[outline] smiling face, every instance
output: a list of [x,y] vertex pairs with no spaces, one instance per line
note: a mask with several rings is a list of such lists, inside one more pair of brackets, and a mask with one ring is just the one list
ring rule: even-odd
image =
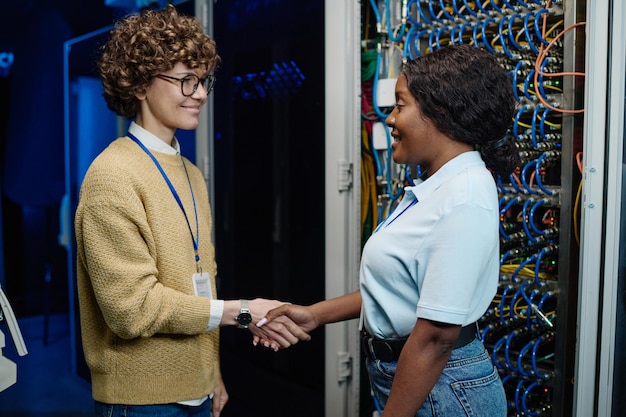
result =
[[[183,96],[181,89],[180,81],[155,77],[148,86],[144,94],[137,97],[140,102],[140,108],[135,122],[167,143],[170,144],[177,129],[192,130],[198,126],[200,110],[207,100],[208,94],[201,83],[191,96]],[[179,78],[194,74],[203,79],[207,74],[204,68],[191,69],[184,64],[179,62],[171,70],[161,73],[164,75]]]
[[472,150],[471,146],[457,141],[441,132],[432,121],[423,114],[419,104],[408,88],[406,76],[404,74],[399,77],[395,87],[396,105],[384,122],[392,129],[391,134],[394,140],[392,144],[393,152],[392,156],[394,161],[400,164],[419,165],[431,175],[452,158],[463,152]]

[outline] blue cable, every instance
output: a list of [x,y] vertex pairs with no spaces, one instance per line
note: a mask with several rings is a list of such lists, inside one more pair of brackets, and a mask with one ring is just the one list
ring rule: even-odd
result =
[[507,16],[503,16],[500,20],[498,27],[500,38],[500,42],[502,46],[504,52],[507,57],[511,59],[515,59],[513,55],[508,48],[505,41],[505,36],[503,27],[505,23],[507,23],[508,19]]
[[531,29],[529,25],[529,19],[535,15],[534,12],[530,11],[532,12],[527,13],[524,18],[524,27],[525,29],[524,34],[528,42],[528,44],[531,49],[535,54],[539,54],[539,51],[534,44],[533,40],[531,36]]
[[537,227],[534,221],[533,221],[536,209],[543,204],[547,203],[549,201],[545,199],[541,199],[536,202],[533,205],[530,210],[529,215],[529,222],[531,226],[531,227],[535,233],[542,236],[546,234],[545,230],[542,230]]
[[535,283],[538,287],[542,287],[548,284],[544,283],[546,282],[542,282],[539,276],[540,274],[541,261],[544,255],[551,252],[552,250],[553,249],[549,246],[545,246],[547,247],[542,248],[537,257],[537,260],[535,264]]
[[511,250],[507,251],[500,256],[500,266],[502,266],[507,259],[511,256]]
[[459,29],[460,31],[461,26],[459,25],[455,25],[451,27],[450,34],[450,39],[451,45],[454,45],[455,43],[455,33],[456,29]]
[[411,45],[415,46],[415,36],[417,35],[416,31],[418,26],[411,26],[408,31],[406,37],[403,49],[403,59],[409,59],[413,60],[414,58],[411,48]]
[[552,195],[555,193],[554,192],[544,187],[544,186],[541,180],[540,170],[541,164],[545,157],[546,157],[546,153],[542,153],[536,161],[535,170],[535,176],[536,182],[541,191],[548,195]]
[[523,6],[524,8],[529,9],[530,9],[530,6],[528,4],[521,0],[517,0],[519,4]]
[[520,286],[520,287],[513,298],[510,303],[510,307],[511,315],[513,314],[516,301],[518,299],[518,295],[521,295],[524,300],[525,300],[527,304],[527,308],[526,317],[527,325],[529,332],[531,329],[531,311],[532,299],[526,294],[525,289],[529,284],[529,281],[524,281]]
[[432,31],[433,30],[427,30],[423,29],[425,30],[420,30],[415,36],[414,42],[414,46],[417,53],[417,54],[416,58],[420,56],[421,56],[421,52],[419,48],[419,41],[421,38],[423,34],[429,34],[429,38]]
[[497,360],[497,352],[502,344],[505,342],[505,337],[507,336],[502,336],[494,345],[492,351],[492,361],[495,367],[499,369],[507,369],[506,366],[501,365]]
[[514,399],[515,405],[518,413],[522,413],[519,395],[522,385],[525,381],[524,379],[520,379],[517,384],[515,392]]
[[520,60],[516,65],[512,75],[513,89],[514,95],[517,101],[520,103],[521,99],[518,92],[517,81],[518,74],[521,70],[521,68],[524,64],[522,60]]
[[516,181],[513,173],[509,175],[510,182],[514,189],[519,193],[525,195],[529,193],[526,190],[522,189],[518,186],[517,181]]
[[508,285],[503,289],[501,299],[499,304],[500,312],[500,320],[501,324],[505,324],[506,323],[504,319],[504,310],[506,294],[511,290],[515,288],[511,285]]
[[542,309],[544,303],[548,298],[552,297],[553,293],[550,291],[549,291],[545,293],[544,294],[537,305],[539,309]]
[[509,356],[510,354],[510,347],[511,343],[515,336],[519,335],[519,330],[516,329],[511,332],[506,339],[505,346],[505,361],[507,365],[509,370],[516,372],[517,368],[513,366]]
[[[529,90],[530,84],[532,79],[535,72],[533,68],[527,75],[524,82],[524,93],[527,98],[531,101],[535,101],[538,99],[534,96],[532,96]],[[535,94],[537,94],[536,87],[535,85]]]
[[532,389],[539,385],[540,384],[536,381],[532,383],[527,387],[526,387],[522,396],[522,409],[524,410],[524,414],[522,415],[534,416],[538,416],[540,412],[536,411],[530,411],[527,407],[526,403],[528,394]]
[[496,177],[496,181],[499,189],[500,189],[501,193],[506,194],[512,193],[512,191],[504,187],[504,186],[501,175],[498,174]]
[[532,256],[528,258],[519,265],[513,273],[511,277],[512,281],[517,283],[518,282],[516,278],[516,277],[523,268],[529,263],[535,261],[537,254],[533,254]]
[[538,113],[541,108],[541,106],[540,105],[536,105],[533,111],[533,113],[531,121],[531,139],[532,145],[534,149],[537,149],[536,126],[536,121],[538,118]]
[[446,22],[444,20],[440,19],[434,11],[433,6],[433,0],[429,0],[428,3],[428,7],[431,17],[439,23],[445,24],[444,23]]
[[528,162],[527,162],[523,168],[520,177],[522,183],[525,188],[526,189],[527,189],[529,193],[535,195],[539,194],[539,193],[531,188],[526,179],[527,171],[527,170],[535,166],[536,162],[536,160],[532,160]]
[[461,25],[461,28],[459,32],[459,43],[462,44],[464,43],[463,38],[463,34],[465,31],[465,27],[468,26],[472,27],[472,24],[468,22],[466,22]]
[[[546,300],[554,295],[552,291],[549,291],[545,293],[544,294],[537,305],[537,308],[541,311]],[[539,318],[536,318],[536,323],[540,323],[539,320]]]
[[[450,14],[447,10],[444,4],[444,0],[439,0],[440,8],[443,13],[446,17],[448,19],[451,21],[455,21],[455,17]],[[451,2],[454,3],[456,2]]]
[[452,5],[454,12],[456,15],[464,20],[467,20],[467,16],[463,15],[465,14],[460,13],[457,3],[457,1],[452,1]]
[[402,23],[399,32],[398,37],[394,37],[391,25],[390,16],[390,0],[385,0],[385,7],[387,26],[388,35],[389,39],[393,42],[398,42],[403,38],[406,27],[406,23]]
[[536,243],[537,239],[533,236],[528,226],[528,219],[527,210],[529,205],[533,200],[529,198],[525,202],[522,209],[522,222],[523,228],[527,236],[530,243]]
[[533,346],[532,351],[531,361],[533,369],[534,372],[537,377],[541,379],[546,380],[550,377],[549,376],[541,373],[538,368],[536,360],[537,350],[540,344],[544,339],[543,336],[539,336]]
[[529,349],[533,346],[533,342],[532,340],[526,344],[520,351],[518,355],[517,363],[518,365],[518,371],[524,376],[529,377],[533,375],[533,374],[534,373],[525,371],[523,366],[522,363],[523,358],[526,354]]
[[547,115],[551,109],[549,107],[545,109],[542,115],[540,123],[540,134],[543,140],[545,141],[546,139],[545,126],[545,122]]
[[[515,204],[521,201],[521,197],[515,197],[508,202],[505,207],[503,207],[500,211],[500,216],[504,216],[507,211]],[[505,233],[503,228],[501,228],[501,232],[502,232],[504,237],[508,239],[510,239],[510,237]],[[501,226],[502,222],[500,222]]]
[[405,168],[405,176],[410,186],[414,186],[415,184],[411,174],[410,166],[408,164]]
[[505,13],[504,10],[497,5],[494,0],[490,0],[490,3],[493,8],[499,13],[503,14]]
[[436,41],[437,49],[439,49],[441,48],[440,41],[440,36],[442,32],[450,28],[447,27],[442,27],[438,29],[435,29],[436,35]]
[[468,10],[470,14],[471,15],[478,18],[479,16],[469,5],[467,0],[463,0],[463,4],[465,5],[467,11]]
[[487,25],[490,21],[495,23],[495,19],[491,17],[489,17],[482,22],[481,27],[481,31],[485,46],[489,51],[495,54],[499,53],[491,46],[487,36],[486,33],[486,29]]
[[507,1],[509,0],[502,0],[506,7],[507,7],[512,10],[514,10],[514,7]]
[[375,15],[375,19],[378,25],[379,24],[380,26],[381,22],[381,16],[379,11],[378,8],[376,0],[370,0],[370,4],[372,8]]
[[480,47],[479,42],[477,37],[477,33],[481,26],[481,22],[479,21],[480,22],[476,22],[473,27],[472,37],[474,42],[474,46],[478,48]]
[[[415,3],[417,3],[418,0],[409,0],[407,4],[407,17],[412,25],[414,26],[421,27],[422,25],[422,23],[417,21],[411,14],[410,11],[411,6]],[[418,7],[417,4],[416,7]]]
[[509,39],[515,48],[521,51],[524,49],[522,45],[518,44],[513,33],[513,23],[516,17],[520,18],[521,20],[522,16],[521,15],[517,13],[509,17],[508,24],[508,33]]
[[422,9],[422,3],[423,2],[419,1],[415,4],[417,4],[417,7],[419,14],[424,21],[426,25],[433,25],[433,21],[431,19],[427,18]]
[[537,37],[543,44],[547,46],[550,42],[543,38],[542,34],[541,33],[541,26],[538,21],[540,16],[543,14],[547,14],[550,13],[550,9],[542,9],[535,13],[534,24],[535,33]]
[[378,106],[376,97],[377,95],[376,91],[378,83],[379,78],[379,74],[382,57],[382,53],[379,47],[379,51],[377,53],[376,67],[374,77],[373,84],[372,103],[375,111],[378,116],[384,121],[388,116],[388,115],[382,112]]
[[484,342],[489,332],[493,330],[493,326],[490,324],[488,324],[483,330],[480,334],[480,340]]
[[514,137],[519,141],[521,140],[518,133],[519,120],[520,120],[522,113],[528,109],[528,105],[522,105],[518,110],[514,119],[513,127],[512,132]]
[[483,8],[482,4],[482,0],[476,0],[476,2],[475,2],[478,7],[479,11],[488,16],[490,15],[490,12]]

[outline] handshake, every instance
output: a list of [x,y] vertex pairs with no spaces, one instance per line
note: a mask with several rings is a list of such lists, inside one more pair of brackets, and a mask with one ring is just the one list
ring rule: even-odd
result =
[[[301,340],[306,341],[310,340],[310,332],[322,325],[358,318],[360,314],[362,300],[360,290],[345,295],[321,301],[309,306],[304,306],[259,298],[249,301],[249,307],[252,318],[249,328],[253,335],[253,345],[261,344],[276,351],[280,348],[287,348]],[[229,301],[229,309],[232,303],[236,303],[236,311],[239,312],[239,301]],[[236,323],[234,312],[232,325]]]
[[310,308],[303,306],[272,300],[259,298],[247,301],[252,319],[248,327],[253,336],[253,343],[255,346],[260,345],[277,351],[281,348],[287,348],[301,341],[307,341],[311,339],[309,333],[316,328],[319,324],[314,317]]

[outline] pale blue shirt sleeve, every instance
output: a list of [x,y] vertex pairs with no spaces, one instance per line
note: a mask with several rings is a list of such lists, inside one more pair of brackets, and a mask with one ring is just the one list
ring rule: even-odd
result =
[[[475,321],[484,313],[485,303],[492,299],[494,288],[497,284],[499,251],[497,216],[493,210],[474,204],[464,204],[452,208],[442,216],[423,246],[425,250],[421,258],[429,260],[418,266],[418,275],[424,277],[416,313],[417,317],[454,324],[463,325]],[[492,279],[486,279],[486,275],[490,275]]]

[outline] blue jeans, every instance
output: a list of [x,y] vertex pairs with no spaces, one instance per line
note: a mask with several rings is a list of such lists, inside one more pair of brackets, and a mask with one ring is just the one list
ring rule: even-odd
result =
[[[453,351],[440,377],[415,417],[458,417],[462,416],[473,417],[505,417],[507,413],[507,405],[504,389],[499,375],[481,341],[477,339],[467,345]],[[386,404],[391,388],[398,361],[390,362],[373,361],[367,358],[366,365],[375,400],[382,409]]]
[[106,404],[96,401],[95,404],[95,413],[96,417],[211,417],[211,399],[207,399],[201,406],[188,406],[174,403],[170,404],[144,405],[116,405]]

